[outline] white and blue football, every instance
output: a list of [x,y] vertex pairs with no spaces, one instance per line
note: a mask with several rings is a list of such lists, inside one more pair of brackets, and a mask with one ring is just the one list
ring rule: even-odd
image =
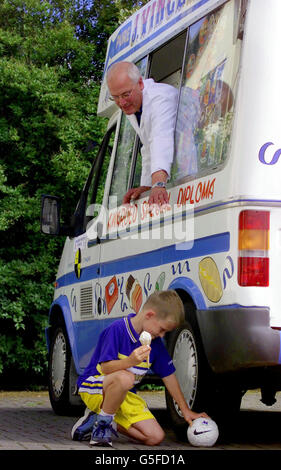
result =
[[187,434],[188,439],[189,443],[193,446],[204,447],[209,447],[213,446],[216,442],[218,438],[219,434],[218,426],[212,419],[200,417],[194,420],[192,424],[188,427]]

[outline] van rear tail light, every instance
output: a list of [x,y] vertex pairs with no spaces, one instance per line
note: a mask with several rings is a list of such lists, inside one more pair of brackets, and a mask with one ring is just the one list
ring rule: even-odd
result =
[[238,257],[238,281],[239,285],[244,286],[258,286],[265,287],[269,285],[269,258],[249,257]]
[[268,211],[245,210],[240,213],[239,218],[239,246],[238,269],[238,283],[242,286],[269,286],[269,256],[268,258],[269,246],[270,214]]

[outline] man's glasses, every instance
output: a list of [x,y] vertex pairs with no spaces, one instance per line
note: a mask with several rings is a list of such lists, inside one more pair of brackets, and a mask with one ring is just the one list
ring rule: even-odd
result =
[[115,101],[116,102],[120,101],[120,99],[122,99],[126,100],[130,98],[133,91],[135,87],[130,90],[130,91],[122,93],[121,95],[110,95],[109,98],[111,101]]

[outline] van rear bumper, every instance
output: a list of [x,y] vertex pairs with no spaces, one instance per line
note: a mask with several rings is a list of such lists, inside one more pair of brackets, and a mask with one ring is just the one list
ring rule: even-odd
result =
[[248,308],[239,307],[235,308],[229,308],[205,310],[198,310],[198,321],[204,348],[207,358],[211,367],[214,372],[218,373],[235,371],[252,367],[260,367],[276,365],[280,365],[281,361],[280,348],[280,342],[281,332],[270,327],[269,314],[269,309],[265,308]]

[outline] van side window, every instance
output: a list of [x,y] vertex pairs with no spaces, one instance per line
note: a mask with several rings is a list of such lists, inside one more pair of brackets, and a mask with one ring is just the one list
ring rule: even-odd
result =
[[106,180],[108,172],[115,136],[116,126],[109,129],[104,138],[98,153],[96,157],[81,196],[80,200],[85,199],[85,211],[84,230],[86,230],[87,224],[98,215],[95,209],[95,205],[102,205],[103,201]]
[[180,95],[180,99],[178,113],[175,136],[175,161],[172,172],[172,180],[175,181],[191,175],[206,174],[213,170],[223,163],[226,159],[230,140],[233,112],[234,98],[239,61],[241,40],[236,39],[234,43],[234,13],[233,8],[234,2],[229,2],[225,6],[201,19],[190,27]]
[[123,114],[121,120],[115,159],[113,172],[110,190],[110,196],[117,196],[117,205],[120,205],[122,203],[122,199],[126,192],[130,172],[130,168],[136,134],[135,130],[131,125],[125,114]]

